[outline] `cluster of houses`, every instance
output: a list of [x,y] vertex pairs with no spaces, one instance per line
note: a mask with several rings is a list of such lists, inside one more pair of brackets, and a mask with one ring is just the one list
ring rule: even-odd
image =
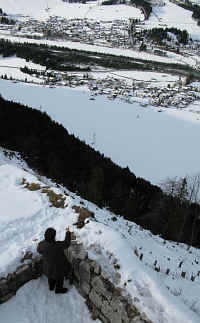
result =
[[[0,32],[6,29],[13,35],[21,37],[40,39],[48,38],[53,40],[57,39],[61,39],[65,41],[71,41],[108,47],[115,48],[124,48],[128,49],[133,48],[139,50],[144,50],[150,53],[161,56],[166,56],[168,55],[167,51],[169,50],[177,52],[177,46],[172,42],[167,44],[166,47],[158,48],[154,42],[147,39],[146,40],[143,34],[145,27],[144,23],[138,19],[133,19],[127,20],[123,19],[107,21],[98,21],[91,19],[84,18],[82,19],[76,18],[72,19],[68,19],[55,16],[51,16],[47,21],[40,21],[30,18],[13,26],[4,26],[0,24]],[[182,55],[186,49],[194,52],[190,55],[198,54],[199,42],[196,41],[187,45],[179,44],[179,51]]]
[[28,37],[42,39],[42,38],[59,39],[68,40],[98,45],[114,47],[124,46],[130,48],[130,40],[128,32],[129,28],[129,21],[121,19],[120,20],[104,21],[96,21],[92,19],[81,19],[77,18],[71,19],[67,19],[55,16],[51,16],[47,21],[38,21],[34,19],[30,19],[15,25],[12,30],[12,35],[19,36]]
[[139,102],[141,106],[145,106],[149,105],[156,106],[160,108],[175,107],[181,109],[186,108],[187,106],[195,101],[200,99],[200,86],[197,85],[185,84],[184,80],[180,79],[176,81],[162,83],[158,81],[150,82],[152,81],[143,81],[129,78],[128,80],[108,73],[103,75],[101,72],[99,78],[97,72],[94,76],[91,72],[83,73],[71,73],[52,71],[44,71],[44,73],[32,75],[39,77],[44,86],[48,86],[51,88],[58,86],[65,86],[74,88],[77,87],[83,87],[90,91],[90,99],[94,101],[97,95],[104,95],[110,100],[119,99],[129,103]]
[[200,99],[199,88],[196,86],[188,85],[184,85],[179,81],[160,86],[158,81],[156,85],[150,82],[140,81],[134,80],[128,84],[123,80],[115,77],[107,77],[106,79],[101,79],[93,80],[90,86],[89,83],[89,88],[92,92],[92,98],[98,94],[102,94],[107,95],[108,99],[112,100],[117,98],[125,101],[129,103],[139,102],[141,106],[145,106],[149,105],[156,106],[160,108],[176,107],[180,109],[185,108],[190,104],[199,99]]

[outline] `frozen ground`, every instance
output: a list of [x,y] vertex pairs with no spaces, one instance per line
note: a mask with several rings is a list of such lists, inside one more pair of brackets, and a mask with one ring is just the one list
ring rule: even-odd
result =
[[84,92],[79,90],[66,88],[56,88],[52,89],[46,87],[15,84],[9,81],[0,80],[0,92],[4,98],[16,101],[47,112],[52,118],[63,125],[68,131],[91,145],[97,150],[109,157],[118,164],[124,167],[128,166],[136,175],[144,178],[156,184],[168,177],[192,175],[200,172],[200,152],[198,148],[199,144],[200,128],[200,122],[199,118],[200,108],[199,102],[190,106],[186,109],[182,110],[172,109],[162,109],[163,113],[159,113],[157,108],[149,107],[142,107],[136,102],[132,104],[125,103],[119,100],[110,101],[105,97],[99,96],[93,101],[89,100],[90,96],[88,92]]
[[[120,287],[124,288],[134,297],[138,308],[145,312],[152,321],[158,323],[198,323],[200,318],[199,284],[200,280],[198,273],[199,269],[200,253],[198,249],[192,248],[188,251],[185,245],[165,241],[132,223],[118,216],[116,221],[111,220],[115,215],[106,210],[101,210],[91,203],[67,191],[66,208],[62,209],[51,207],[47,196],[39,190],[32,192],[26,189],[22,183],[23,179],[30,183],[40,183],[41,187],[46,184],[50,185],[52,190],[64,194],[64,188],[55,188],[54,184],[46,178],[42,183],[24,163],[8,160],[0,149],[0,195],[1,199],[0,210],[0,276],[4,275],[13,270],[20,264],[20,260],[26,251],[36,252],[37,243],[41,240],[47,227],[54,227],[57,231],[57,239],[63,239],[66,226],[69,226],[71,231],[75,231],[78,241],[82,242],[89,253],[89,257],[96,260],[102,267],[108,277]],[[16,296],[1,306],[1,322],[6,323],[30,323],[34,322],[43,323],[59,322],[90,323],[91,319],[82,299],[72,287],[67,295],[58,295],[48,292],[46,278],[42,277],[27,284],[19,290]],[[73,205],[84,205],[95,214],[95,218],[85,225],[81,230],[72,225],[77,221],[77,215],[72,208]],[[121,274],[121,279],[116,281],[116,273]],[[186,272],[185,280],[181,276],[182,271]],[[160,272],[155,271],[155,266],[160,267]],[[195,280],[191,282],[191,275],[195,276]],[[143,254],[142,262],[138,259]],[[169,275],[165,274],[169,268]],[[115,264],[119,264],[116,270]]]

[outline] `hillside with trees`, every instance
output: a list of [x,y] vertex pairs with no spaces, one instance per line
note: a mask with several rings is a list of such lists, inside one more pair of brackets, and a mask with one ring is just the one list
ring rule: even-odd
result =
[[93,202],[102,207],[105,207],[129,220],[141,225],[145,228],[150,229],[153,233],[162,235],[164,238],[187,243],[197,245],[200,237],[199,222],[198,216],[200,208],[197,200],[189,199],[186,193],[187,189],[187,181],[181,182],[179,189],[177,194],[171,194],[174,190],[163,192],[160,187],[153,185],[142,178],[137,178],[128,168],[122,168],[72,135],[61,125],[51,120],[49,116],[45,113],[14,102],[7,101],[0,97],[0,125],[1,129],[0,138],[0,145],[5,148],[19,152],[26,161],[30,167],[36,170],[42,175],[49,177],[58,183],[63,185],[70,190],[79,194],[84,198]]

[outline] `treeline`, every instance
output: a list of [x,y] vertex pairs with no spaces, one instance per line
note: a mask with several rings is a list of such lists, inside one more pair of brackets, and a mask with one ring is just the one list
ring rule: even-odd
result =
[[193,11],[192,18],[199,20],[198,21],[198,26],[200,23],[200,7],[196,5],[193,5]]
[[[70,134],[63,126],[51,120],[49,116],[45,113],[17,103],[6,101],[0,96],[0,144],[2,147],[20,152],[30,167],[36,170],[42,175],[49,177],[68,188],[70,190],[79,194],[86,199],[95,203],[102,207],[106,207],[127,219],[135,222],[150,230],[156,234],[160,234],[167,239],[186,242],[196,245],[198,243],[200,236],[197,214],[200,210],[199,205],[183,201],[176,197],[164,194],[160,188],[141,178],[137,178],[128,168],[122,168],[113,163],[110,158],[107,158]],[[192,235],[194,237],[191,243],[191,229],[195,219],[196,223],[195,230]]]
[[2,8],[0,8],[0,23],[3,24],[7,24],[14,25],[16,23],[15,20],[12,19],[7,17],[7,14],[3,12]]
[[144,35],[150,39],[154,40],[158,43],[162,44],[163,42],[163,40],[171,40],[171,37],[169,33],[171,33],[175,35],[177,40],[177,42],[181,43],[185,45],[187,44],[189,39],[189,35],[187,31],[185,30],[181,30],[173,27],[171,28],[164,28],[166,29],[160,28],[154,28],[147,30],[143,31]]
[[189,73],[198,78],[200,77],[200,72],[187,65],[174,63],[170,63],[147,61],[145,59],[129,58],[121,56],[117,56],[110,54],[104,54],[96,52],[92,52],[81,50],[71,49],[63,47],[51,46],[43,44],[15,43],[9,42],[11,41],[0,39],[0,55],[6,57],[15,55],[22,58],[26,59],[27,63],[29,61],[45,66],[48,69],[54,69],[62,71],[70,70],[70,67],[79,68],[83,70],[86,70],[95,66],[99,66],[107,68],[122,69],[147,70],[151,70],[164,72],[166,70],[173,70],[177,73],[178,72],[185,75]]
[[107,68],[113,68],[118,69],[122,68],[127,69],[144,69],[144,64],[130,60],[127,60],[127,58],[119,57],[112,55],[106,55],[102,54],[76,50],[73,49],[56,47],[56,46],[50,48],[46,45],[42,45],[22,43],[13,43],[9,41],[5,40],[0,40],[0,53],[3,57],[7,57],[15,55],[18,57],[26,59],[27,61],[31,61],[46,67],[47,69],[51,69],[63,71],[67,71],[80,70],[89,71],[91,66],[101,66]]
[[119,3],[119,0],[106,0],[102,2],[102,5],[113,5]]
[[[77,55],[72,51],[67,51],[65,55],[61,54],[55,54],[53,50],[50,50],[47,46],[31,44],[27,44],[13,43],[9,41],[5,40],[0,40],[0,54],[4,57],[8,57],[16,55],[17,57],[24,58],[27,62],[30,61],[43,66],[46,66],[47,69],[51,69],[63,71],[88,71],[91,69],[85,64],[89,63],[89,59],[83,57],[77,53]],[[86,65],[87,66],[80,66],[80,62]]]
[[3,24],[11,25],[15,25],[16,22],[14,22],[16,21],[10,18],[5,17],[7,16],[1,16],[0,19],[0,23]]

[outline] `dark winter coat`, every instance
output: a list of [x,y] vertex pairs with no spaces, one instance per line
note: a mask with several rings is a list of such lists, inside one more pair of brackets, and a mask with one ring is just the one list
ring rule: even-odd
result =
[[43,257],[43,274],[45,274],[48,278],[57,279],[62,278],[66,275],[67,275],[69,269],[69,265],[65,255],[64,254],[64,250],[68,248],[70,246],[71,240],[71,236],[70,232],[66,232],[65,240],[63,241],[56,241],[54,240],[50,242],[46,238],[38,244],[37,250]]

